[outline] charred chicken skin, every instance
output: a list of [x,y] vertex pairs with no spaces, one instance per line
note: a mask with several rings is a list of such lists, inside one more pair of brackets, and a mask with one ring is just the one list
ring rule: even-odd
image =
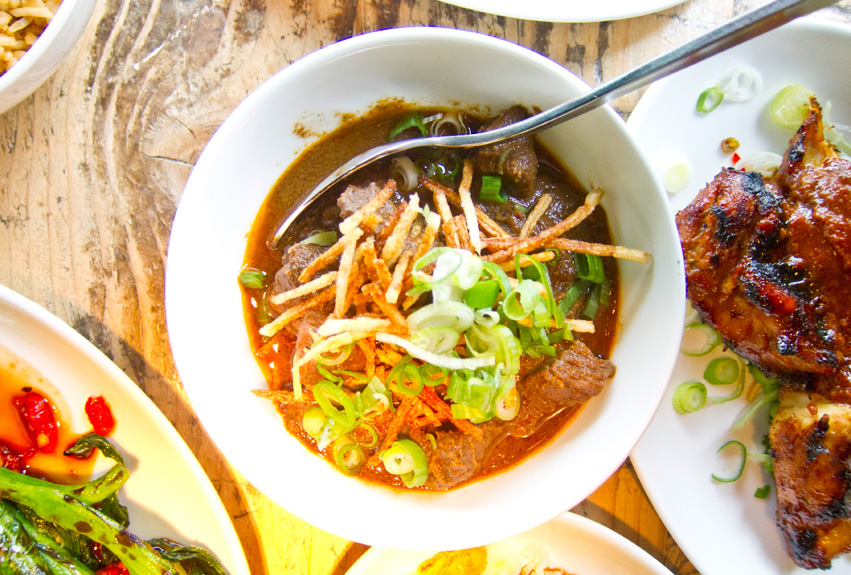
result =
[[851,273],[851,162],[840,158],[832,146],[824,140],[821,109],[813,99],[810,113],[791,141],[776,176],[767,179],[754,172],[726,169],[719,173],[676,218],[685,260],[688,298],[703,320],[719,332],[727,346],[782,382],[781,405],[771,424],[770,439],[778,490],[778,523],[793,561],[805,568],[828,568],[833,557],[851,550],[851,504],[849,458],[851,454]]

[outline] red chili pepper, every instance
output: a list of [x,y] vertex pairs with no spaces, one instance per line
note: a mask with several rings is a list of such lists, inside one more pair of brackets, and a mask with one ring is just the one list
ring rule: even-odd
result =
[[122,562],[117,562],[102,568],[95,572],[95,575],[130,575],[128,570]]
[[741,159],[741,157],[738,153],[734,153],[731,157],[732,163],[734,165],[738,163]]
[[115,427],[115,421],[110,408],[105,399],[101,396],[92,396],[87,399],[85,406],[85,411],[89,420],[93,427],[96,434],[105,436],[111,434]]
[[27,429],[28,433],[38,450],[44,453],[50,453],[55,450],[58,437],[58,424],[55,417],[53,407],[49,400],[36,391],[30,391],[23,395],[15,397],[12,401],[21,414],[23,422]]

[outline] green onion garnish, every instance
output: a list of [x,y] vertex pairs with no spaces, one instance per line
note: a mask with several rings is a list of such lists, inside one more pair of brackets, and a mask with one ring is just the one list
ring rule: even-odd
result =
[[702,356],[707,354],[716,347],[721,344],[721,337],[714,329],[707,325],[702,323],[696,323],[685,326],[685,329],[680,349],[681,353],[688,356]]
[[705,114],[710,112],[717,108],[720,105],[724,98],[724,91],[717,85],[703,91],[699,96],[696,106],[697,112]]
[[769,494],[771,489],[770,485],[765,485],[756,489],[754,497],[761,499],[766,499]]
[[592,254],[574,253],[574,259],[577,271],[577,275],[581,278],[592,282],[598,284],[602,283],[605,278],[605,273],[601,256]]
[[673,399],[674,410],[681,414],[686,414],[695,412],[703,408],[706,402],[707,392],[705,385],[703,383],[695,381],[690,381],[679,384],[674,392]]
[[[312,391],[315,399],[324,413],[334,421],[335,430],[342,434],[350,431],[356,427],[357,423],[357,413],[353,401],[344,391],[328,381],[320,381],[313,386]],[[339,410],[331,404],[332,399],[344,409]]]
[[263,271],[253,269],[245,269],[239,274],[238,278],[241,284],[245,287],[251,289],[264,289],[266,286],[266,277]]
[[704,379],[709,383],[713,385],[728,385],[736,382],[739,376],[740,369],[739,362],[732,358],[728,357],[719,357],[710,361],[704,373]]
[[410,439],[401,439],[393,442],[390,448],[379,456],[388,472],[395,475],[399,475],[407,487],[417,487],[424,484],[428,476],[428,464],[427,459],[421,447]]
[[726,477],[721,477],[714,473],[712,475],[714,480],[724,483],[736,482],[741,476],[743,472],[747,458],[747,450],[744,444],[736,440],[730,440],[721,446],[716,453],[719,453],[723,450],[729,447],[734,447],[739,450],[740,457],[738,468],[733,475]]
[[387,140],[393,140],[403,132],[411,128],[415,128],[419,130],[422,137],[426,137],[428,135],[428,131],[424,123],[423,116],[420,112],[415,112],[402,119],[391,132]]
[[785,129],[797,129],[801,124],[809,111],[810,105],[810,98],[814,96],[814,93],[806,87],[799,85],[789,85],[782,89],[779,93],[774,96],[769,105],[769,114],[772,121],[778,126]]
[[365,462],[366,458],[363,450],[359,445],[348,443],[336,449],[335,460],[339,468],[347,475],[353,475],[358,472]]
[[480,201],[484,202],[488,201],[502,203],[507,202],[507,195],[501,188],[501,176],[490,176],[486,175],[482,177],[482,183],[479,196]]
[[312,234],[300,242],[299,243],[308,245],[313,244],[313,245],[328,246],[333,245],[337,240],[337,233],[334,231],[319,231]]
[[464,303],[475,309],[492,308],[498,298],[500,291],[500,285],[498,281],[494,280],[484,280],[479,282],[467,291],[464,296]]

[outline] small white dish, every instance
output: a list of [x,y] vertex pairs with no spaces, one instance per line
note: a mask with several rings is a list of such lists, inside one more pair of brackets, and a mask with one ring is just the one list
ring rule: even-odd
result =
[[167,537],[184,544],[203,546],[216,555],[231,575],[248,575],[249,571],[242,548],[229,516],[206,474],[173,426],[142,391],[114,364],[77,332],[41,307],[4,286],[0,286],[0,344],[27,363],[50,384],[42,389],[61,410],[61,416],[75,432],[84,433],[91,428],[84,411],[86,398],[101,395],[107,400],[116,421],[116,428],[110,439],[122,454],[130,471],[130,478],[119,492],[119,499],[129,510],[130,532],[144,539]]
[[629,18],[648,14],[663,10],[682,3],[684,0],[598,0],[591,2],[580,0],[528,0],[521,2],[514,0],[443,0],[444,2],[461,7],[508,17],[531,20],[555,22],[593,22],[608,21]]
[[0,77],[0,113],[7,111],[26,98],[45,82],[72,51],[88,25],[96,4],[96,0],[63,0],[50,23],[41,35],[18,62]]
[[[837,123],[851,124],[851,107],[848,103],[851,79],[846,72],[851,50],[851,26],[808,19],[792,23],[652,85],[639,102],[627,124],[651,160],[675,153],[693,165],[693,177],[686,189],[669,197],[672,214],[683,208],[724,166],[730,166],[730,155],[721,152],[720,141],[733,136],[740,141],[739,155],[768,150],[782,155],[793,133],[776,128],[766,116],[767,104],[784,86],[801,83],[814,91],[822,103],[831,100],[830,118]],[[692,358],[680,355],[662,405],[645,435],[630,456],[643,485],[668,530],[702,575],[745,573],[752,575],[788,575],[808,572],[795,566],[784,548],[782,537],[775,524],[776,492],[773,486],[766,502],[754,497],[755,490],[770,482],[758,464],[749,462],[740,481],[728,485],[714,482],[710,474],[724,472],[725,461],[715,452],[732,437],[761,452],[761,440],[767,429],[765,424],[749,427],[732,436],[728,430],[747,403],[744,399],[710,407],[686,416],[676,414],[672,406],[673,389],[681,382],[701,378],[710,357]],[[724,102],[710,114],[700,115],[694,111],[698,95],[738,64],[750,65],[762,75],[763,87],[752,101],[740,103]],[[834,559],[831,574],[851,575],[851,556]],[[710,390],[710,394],[724,394],[726,390]]]
[[[508,537],[543,523],[579,503],[604,482],[624,460],[654,414],[672,367],[681,333],[680,310],[685,299],[679,245],[664,194],[641,153],[612,109],[601,109],[546,132],[542,138],[586,186],[607,189],[603,201],[616,242],[653,253],[652,264],[622,263],[621,329],[612,359],[618,370],[614,379],[551,444],[509,471],[448,493],[400,492],[348,478],[289,436],[271,403],[250,393],[267,387],[249,346],[237,277],[244,258],[246,236],[264,199],[289,162],[313,140],[296,134],[321,134],[337,126],[343,114],[360,114],[389,96],[426,105],[457,105],[493,113],[516,103],[547,108],[588,87],[559,65],[527,49],[485,35],[448,29],[419,27],[364,34],[317,51],[280,72],[239,105],[210,141],[195,167],[180,202],[170,240],[166,278],[166,308],[170,340],[181,379],[201,422],[230,462],[262,492],[294,514],[324,530],[358,542],[391,547],[437,549],[470,547]],[[493,74],[494,62],[499,62],[500,74]]]
[[[558,567],[570,573],[604,575],[671,575],[670,571],[645,551],[627,539],[591,520],[572,513],[565,513],[538,527],[498,543],[499,553],[515,550],[517,557],[536,548],[546,556],[541,566]],[[346,575],[406,575],[416,573],[417,566],[438,552],[431,550],[407,550],[372,547],[347,571]]]

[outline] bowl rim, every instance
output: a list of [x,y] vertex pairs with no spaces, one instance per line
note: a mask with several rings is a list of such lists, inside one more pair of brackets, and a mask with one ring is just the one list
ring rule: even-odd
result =
[[[374,48],[388,49],[401,44],[450,41],[465,44],[471,42],[496,54],[512,54],[520,60],[542,66],[552,81],[569,84],[579,90],[587,90],[587,85],[570,72],[548,58],[512,42],[474,32],[436,27],[413,27],[372,32],[339,42],[312,53],[295,62],[268,80],[240,103],[212,138],[199,159],[181,198],[172,229],[172,239],[177,231],[181,234],[189,216],[181,208],[191,201],[195,205],[199,200],[204,178],[200,174],[216,170],[216,160],[227,147],[228,138],[239,133],[244,123],[253,120],[256,104],[271,98],[307,67],[320,67],[342,57]],[[466,533],[461,537],[449,538],[445,535],[435,535],[442,540],[413,541],[402,532],[377,538],[374,533],[366,535],[360,527],[350,522],[343,526],[309,509],[309,501],[288,501],[286,506],[289,511],[322,529],[361,543],[401,547],[433,547],[472,546],[507,537],[551,519],[584,499],[600,486],[623,462],[648,425],[660,403],[677,351],[672,348],[662,367],[663,373],[652,397],[654,408],[643,414],[633,427],[640,430],[627,446],[606,456],[605,475],[602,470],[593,481],[577,480],[584,486],[575,492],[576,500],[558,502],[544,511],[538,510],[527,517],[511,517],[511,527],[501,526],[484,536],[476,533]],[[175,243],[170,241],[166,273],[166,316],[175,363],[182,378],[193,370],[184,357],[184,333],[176,334],[172,329],[183,320],[177,310],[180,302],[172,280],[180,274],[178,260],[187,258],[183,249],[175,249]],[[654,187],[653,193],[664,195],[661,184],[644,156],[627,131],[622,120],[609,106],[593,112],[605,115],[619,135],[639,159]],[[228,452],[226,456],[260,490],[268,493],[276,489],[269,478],[254,477],[250,472],[257,462],[248,462],[243,455]],[[403,493],[394,495],[400,502],[406,497],[435,502],[435,497],[447,497],[444,493]],[[205,398],[185,385],[190,400],[198,413],[209,408]],[[679,301],[684,307],[684,281],[674,287],[674,307]],[[665,210],[662,216],[668,226],[659,233],[675,233],[672,216]],[[506,475],[511,471],[450,492],[456,494]],[[222,439],[223,429],[207,429],[216,444]],[[679,334],[672,327],[668,339],[676,339],[679,344]],[[263,199],[268,195],[269,187],[264,192]]]

